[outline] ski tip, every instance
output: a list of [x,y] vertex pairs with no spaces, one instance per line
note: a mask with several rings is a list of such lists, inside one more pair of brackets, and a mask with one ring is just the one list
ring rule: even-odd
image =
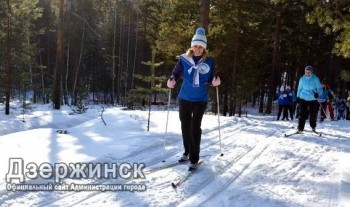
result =
[[60,129],[56,131],[57,133],[62,134],[68,134],[68,130],[62,129]]

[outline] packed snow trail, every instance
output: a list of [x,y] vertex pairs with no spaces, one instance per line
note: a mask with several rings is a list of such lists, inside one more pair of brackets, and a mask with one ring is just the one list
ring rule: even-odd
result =
[[[178,195],[175,197],[180,203],[173,201],[176,203],[171,202],[170,198],[166,198],[168,202],[166,205],[168,206],[179,205],[183,201],[190,197],[192,194],[206,186],[201,183],[209,183],[215,179],[215,177],[226,172],[227,168],[233,165],[240,160],[246,157],[248,161],[244,161],[245,167],[249,165],[254,159],[249,161],[250,156],[248,155],[257,145],[255,141],[250,142],[251,146],[246,145],[240,146],[233,143],[237,141],[231,138],[238,136],[242,136],[245,130],[249,131],[257,127],[255,126],[251,126],[247,127],[236,127],[240,129],[232,130],[231,136],[224,136],[223,142],[225,146],[229,146],[233,147],[224,157],[220,157],[218,153],[216,156],[209,157],[210,162],[208,162],[206,158],[204,158],[205,162],[200,168],[186,183],[183,187],[186,191],[190,190],[190,193],[183,193],[181,196],[180,193],[184,190],[179,189]],[[167,188],[169,185],[169,181],[164,178],[161,178],[162,182],[161,184],[156,184],[157,180],[160,173],[166,173],[164,172],[160,172],[151,175],[152,182],[145,182],[149,187],[149,192],[144,192],[137,196],[144,197],[150,196],[155,193],[153,190]],[[170,171],[175,170],[175,172],[168,172],[175,176],[168,179],[176,179],[179,173],[186,174],[187,167],[180,166],[171,170],[167,170],[166,172]],[[252,157],[258,157],[264,149],[260,148],[267,143],[262,143],[253,153]],[[203,170],[208,170],[207,167],[216,168],[216,172],[212,171],[207,173],[203,176]],[[165,204],[153,203],[151,205],[159,206]],[[265,137],[266,138],[271,136],[277,131],[275,131]],[[216,149],[213,151],[217,151],[217,146],[211,146],[211,147]],[[194,180],[198,180],[199,183],[193,184]],[[221,163],[222,161],[226,162],[217,166],[217,164]],[[129,204],[130,204],[130,201],[125,201]],[[227,127],[226,130],[231,128]],[[161,202],[163,199],[160,199]],[[89,201],[83,202],[85,203]],[[138,203],[134,203],[135,205]]]
[[[132,163],[137,162],[149,163],[149,166],[156,165],[161,162],[165,160],[171,163],[171,159],[179,159],[182,154],[182,139],[178,136],[173,139],[169,135],[168,140],[169,150],[164,150],[163,146],[161,141],[144,149],[139,151],[128,157],[124,157],[121,161],[125,162],[127,161]],[[40,204],[43,205],[66,206],[74,201],[74,205],[78,204],[81,202],[85,202],[89,199],[100,194],[100,192],[70,192],[62,195],[58,197]],[[217,148],[218,141],[216,131],[208,130],[202,133],[206,134],[210,134],[209,139],[203,139],[201,150],[203,155],[206,155],[205,158],[213,153],[210,153],[205,149],[214,147]],[[247,123],[243,122],[241,126],[232,128],[227,126],[226,130],[233,132],[239,131],[239,132],[255,127]],[[99,184],[111,184],[117,181],[111,180],[98,180],[97,182],[93,181],[88,183]],[[109,157],[109,160],[104,160],[104,162],[117,162],[120,160],[115,157]],[[230,139],[232,134],[221,137],[225,140]],[[119,180],[118,183],[126,183],[126,180]],[[217,150],[214,150],[214,155],[218,153]],[[227,143],[227,144],[232,143],[233,139]],[[171,147],[173,141],[175,145]],[[170,179],[167,184],[170,185]]]

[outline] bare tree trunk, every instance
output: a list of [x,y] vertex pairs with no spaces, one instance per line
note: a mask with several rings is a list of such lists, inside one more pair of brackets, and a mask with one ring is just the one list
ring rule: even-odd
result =
[[[33,98],[33,102],[36,103],[36,91],[35,91],[33,83],[34,83],[33,81],[32,66],[33,65],[29,65],[29,73],[30,83],[30,87],[29,87],[32,91],[34,96]],[[26,87],[25,90],[28,90]]]
[[85,29],[85,21],[83,24],[83,28],[81,41],[81,45],[78,64],[76,71],[76,73],[74,79],[74,83],[72,93],[72,101],[74,98],[74,104],[72,102],[72,105],[75,105],[77,104],[76,90],[77,81],[80,67],[82,56],[84,43]]
[[[51,31],[49,27],[47,27],[45,32],[46,32],[47,41],[46,42],[47,53],[46,54],[46,65],[48,73],[48,77],[51,76],[51,73],[54,73],[54,69],[52,69],[51,62],[51,44],[50,46],[51,38]],[[51,7],[50,2],[46,1],[48,2],[44,2],[48,5],[47,6],[49,13],[47,20],[47,25],[50,25],[51,23],[50,18],[52,14],[51,13]],[[50,92],[46,91],[44,99],[45,99],[44,103],[48,103],[50,102],[50,98],[51,94]],[[44,87],[43,90],[45,89]]]
[[226,116],[228,111],[228,96],[226,92],[224,95],[224,99],[223,106],[224,104],[223,111],[223,116]]
[[236,31],[234,45],[234,49],[233,54],[234,52],[233,63],[232,72],[231,85],[230,89],[231,91],[230,95],[231,94],[229,110],[229,116],[233,116],[235,115],[235,111],[237,99],[237,86],[233,85],[236,84],[237,84],[236,81],[237,61],[238,57],[239,39],[240,32],[241,30],[239,26],[237,26]]
[[43,65],[41,52],[41,48],[40,46],[39,53],[40,69],[41,79],[42,95],[42,99],[44,104],[46,103],[45,96],[45,89],[44,78]]
[[54,80],[53,95],[53,99],[54,109],[55,109],[59,110],[61,105],[61,94],[62,74],[62,70],[64,59],[64,41],[63,26],[64,22],[65,10],[64,6],[65,4],[65,0],[59,0],[59,19],[58,23],[57,40],[57,52],[56,67],[54,73]]
[[264,84],[262,84],[262,86],[260,90],[260,94],[259,98],[260,102],[259,103],[259,113],[265,113],[264,107],[265,97],[265,93],[266,93]]
[[278,62],[277,60],[278,58],[278,53],[280,41],[280,26],[281,28],[280,21],[280,13],[277,13],[276,16],[275,35],[274,40],[273,55],[272,66],[269,84],[268,99],[265,113],[270,114],[272,113],[272,103],[275,92],[276,80],[276,74]]
[[112,58],[112,85],[111,100],[111,104],[114,105],[115,103],[115,94],[116,96],[115,89],[115,56],[116,38],[116,30],[117,16],[117,12],[115,7],[114,19],[113,36],[113,41]]
[[[35,88],[33,84],[34,84],[33,77],[33,71],[31,63],[29,66],[29,73],[30,85],[30,89],[33,93],[34,95],[33,100],[35,104],[36,102],[36,92]],[[27,42],[29,45],[30,43],[29,36],[28,35]],[[27,90],[26,88],[25,90]]]
[[12,13],[11,9],[10,0],[7,0],[8,13],[7,30],[7,44],[6,63],[6,82],[5,101],[5,115],[9,115],[10,111],[10,101],[12,82],[12,71],[11,66],[12,62],[11,57],[12,57],[11,52],[12,43],[11,21],[11,13]]
[[138,23],[139,19],[138,15],[138,11],[137,10],[136,25],[136,32],[135,43],[134,58],[132,73],[131,88],[135,87],[134,86],[134,77],[136,65],[137,47],[138,49],[137,45],[138,47]]
[[69,105],[70,104],[68,100],[69,93],[68,92],[68,81],[69,67],[70,51],[70,40],[68,40],[67,47],[67,53],[66,68],[65,81],[64,96],[64,100],[65,104]]
[[130,22],[130,14],[129,12],[128,28],[128,35],[127,46],[126,63],[125,79],[124,92],[125,97],[127,93],[128,78],[129,62],[129,52],[130,48],[129,50],[130,42],[130,29],[131,31],[130,27],[131,29]]
[[121,88],[122,72],[122,40],[122,16],[120,13],[120,27],[119,34],[120,32],[119,45],[119,53],[118,70],[118,77],[117,82],[118,80],[117,87],[117,101],[118,105],[120,103],[121,95]]
[[210,4],[210,0],[200,0],[200,12],[201,26],[207,31],[208,31],[209,19]]

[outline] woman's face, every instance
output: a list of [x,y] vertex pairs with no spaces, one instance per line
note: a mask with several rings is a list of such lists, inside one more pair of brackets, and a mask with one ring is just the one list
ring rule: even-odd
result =
[[204,48],[203,47],[198,45],[194,45],[192,48],[192,49],[194,52],[194,56],[201,56],[203,53],[204,52]]
[[310,70],[305,70],[305,75],[308,77],[310,77],[312,73]]

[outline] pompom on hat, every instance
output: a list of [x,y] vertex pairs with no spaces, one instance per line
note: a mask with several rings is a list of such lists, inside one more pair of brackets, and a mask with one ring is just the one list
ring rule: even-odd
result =
[[192,39],[191,43],[191,47],[195,46],[196,45],[202,46],[205,50],[206,49],[207,43],[207,39],[205,33],[205,29],[201,27],[197,28],[196,32]]
[[305,67],[305,70],[308,70],[312,72],[313,74],[313,67],[309,65]]

